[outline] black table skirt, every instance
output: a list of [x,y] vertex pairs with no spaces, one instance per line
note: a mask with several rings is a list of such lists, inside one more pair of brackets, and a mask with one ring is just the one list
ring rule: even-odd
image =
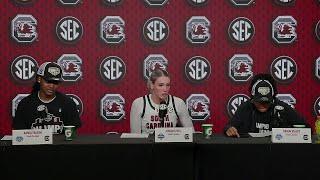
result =
[[117,135],[110,135],[78,136],[74,141],[65,141],[63,136],[54,136],[54,143],[50,145],[12,146],[10,141],[0,141],[1,155],[1,179],[76,179],[145,180],[209,180],[224,179],[267,180],[272,179],[276,180],[281,179],[317,179],[320,171],[320,145],[315,143],[309,144],[272,144],[269,138],[229,138],[222,135],[216,135],[210,139],[205,139],[199,134],[195,134],[193,143],[154,143],[152,135],[146,139],[122,139]]

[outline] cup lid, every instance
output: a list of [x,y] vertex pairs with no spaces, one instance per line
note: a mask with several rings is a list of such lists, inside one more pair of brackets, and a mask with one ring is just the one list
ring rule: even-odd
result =
[[293,127],[298,128],[302,128],[307,127],[303,124],[296,124],[294,125],[293,126]]
[[76,126],[73,125],[68,125],[63,127],[67,128],[71,128]]

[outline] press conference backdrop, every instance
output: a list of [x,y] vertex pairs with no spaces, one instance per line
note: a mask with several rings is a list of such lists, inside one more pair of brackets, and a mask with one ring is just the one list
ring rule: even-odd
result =
[[0,130],[1,134],[8,134],[11,130],[12,117],[19,101],[29,93],[34,80],[37,66],[46,61],[57,61],[63,68],[63,78],[65,82],[59,90],[69,95],[76,102],[83,124],[78,133],[103,133],[111,131],[129,132],[130,110],[131,104],[134,99],[147,93],[146,81],[151,71],[157,68],[167,69],[171,75],[171,93],[185,100],[193,120],[196,130],[200,130],[200,123],[214,123],[214,131],[220,133],[228,119],[236,110],[239,105],[250,97],[248,90],[250,80],[254,74],[271,72],[278,83],[279,98],[295,107],[307,120],[310,124],[314,123],[315,118],[320,112],[319,88],[320,76],[320,30],[318,26],[320,18],[320,1],[314,0],[146,0],[1,0],[0,5],[1,18],[0,41],[0,73],[1,87]]

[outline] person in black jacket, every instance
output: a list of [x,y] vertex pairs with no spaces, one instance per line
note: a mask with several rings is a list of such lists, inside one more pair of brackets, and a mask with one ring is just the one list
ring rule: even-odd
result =
[[54,134],[59,134],[63,133],[63,127],[67,125],[73,125],[77,128],[81,126],[80,118],[76,108],[76,105],[71,98],[57,91],[57,89],[62,81],[62,70],[60,66],[56,63],[52,62],[46,62],[41,65],[38,70],[37,73],[36,81],[33,87],[31,94],[20,101],[18,105],[17,110],[13,119],[13,129],[52,129]]
[[307,126],[303,117],[302,117],[292,108],[287,104],[279,100],[275,97],[277,93],[276,83],[270,74],[258,74],[254,76],[251,82],[250,89],[251,99],[248,101],[240,105],[240,106],[234,115],[229,121],[225,127],[224,132],[227,136],[238,137],[242,134],[253,133],[262,133],[270,131],[274,128],[280,128],[293,127],[293,125],[302,125]]

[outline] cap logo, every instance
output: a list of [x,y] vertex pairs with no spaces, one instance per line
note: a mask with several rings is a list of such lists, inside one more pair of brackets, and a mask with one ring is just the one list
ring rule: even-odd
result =
[[276,111],[277,110],[281,110],[280,111],[285,109],[283,108],[285,107],[279,105],[275,106]]
[[52,74],[54,76],[58,76],[56,75],[60,74],[60,69],[56,67],[49,67],[48,69],[48,73]]
[[258,93],[259,93],[264,96],[270,93],[270,88],[268,87],[259,87],[258,89]]

